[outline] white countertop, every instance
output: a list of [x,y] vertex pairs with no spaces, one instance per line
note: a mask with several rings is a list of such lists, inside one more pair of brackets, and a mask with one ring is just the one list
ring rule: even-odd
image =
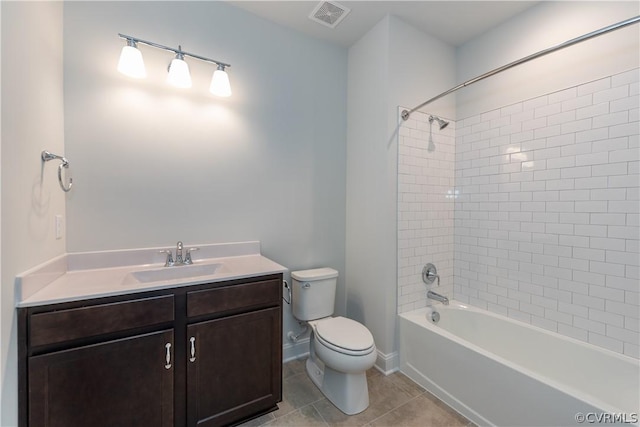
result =
[[[164,255],[158,252],[169,247],[97,252],[73,253],[61,256],[19,275],[16,279],[16,307],[26,307],[132,293],[223,281],[286,272],[286,268],[261,255],[259,241],[210,245],[196,245],[200,250],[193,253],[193,266],[164,267]],[[204,266],[212,264],[221,264],[214,274],[142,283],[133,277],[131,273],[149,270],[170,269],[188,269],[195,266]],[[184,251],[193,245],[184,245]]]

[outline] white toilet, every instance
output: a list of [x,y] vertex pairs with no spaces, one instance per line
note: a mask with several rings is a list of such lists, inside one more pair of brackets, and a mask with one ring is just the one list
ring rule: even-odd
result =
[[306,363],[306,370],[312,380],[327,398],[339,409],[347,415],[353,415],[364,411],[369,405],[366,371],[374,365],[377,355],[376,349],[372,334],[365,326],[353,320],[342,317],[332,317],[334,311],[335,295],[338,272],[330,267],[292,272],[292,302],[293,314],[296,319],[307,322],[311,328],[310,345],[310,356]]

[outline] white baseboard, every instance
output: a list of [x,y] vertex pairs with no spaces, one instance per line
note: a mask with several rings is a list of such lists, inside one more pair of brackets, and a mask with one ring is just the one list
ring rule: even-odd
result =
[[284,363],[307,356],[309,353],[309,337],[298,340],[298,341],[294,343],[290,341],[283,343],[283,362]]
[[399,370],[399,352],[395,351],[389,354],[385,354],[378,350],[377,351],[377,357],[375,367],[381,372],[385,375],[389,375]]

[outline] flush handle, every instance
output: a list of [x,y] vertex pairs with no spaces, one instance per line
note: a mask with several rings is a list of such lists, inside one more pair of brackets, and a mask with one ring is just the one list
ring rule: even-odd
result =
[[191,337],[190,340],[190,344],[191,344],[190,348],[191,356],[189,360],[191,362],[195,362],[196,358],[195,339],[195,337]]
[[165,367],[166,369],[170,369],[172,365],[171,364],[171,350],[170,352],[171,347],[171,343],[166,343],[165,347],[166,349],[166,362]]
[[305,282],[302,286],[302,288],[307,289],[308,289],[312,286],[311,285],[309,282]]

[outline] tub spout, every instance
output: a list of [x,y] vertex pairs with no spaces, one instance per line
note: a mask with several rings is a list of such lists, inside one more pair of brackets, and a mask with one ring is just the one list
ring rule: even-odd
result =
[[435,292],[429,290],[427,293],[427,298],[429,299],[433,299],[442,303],[445,305],[449,305],[449,299],[446,297]]

